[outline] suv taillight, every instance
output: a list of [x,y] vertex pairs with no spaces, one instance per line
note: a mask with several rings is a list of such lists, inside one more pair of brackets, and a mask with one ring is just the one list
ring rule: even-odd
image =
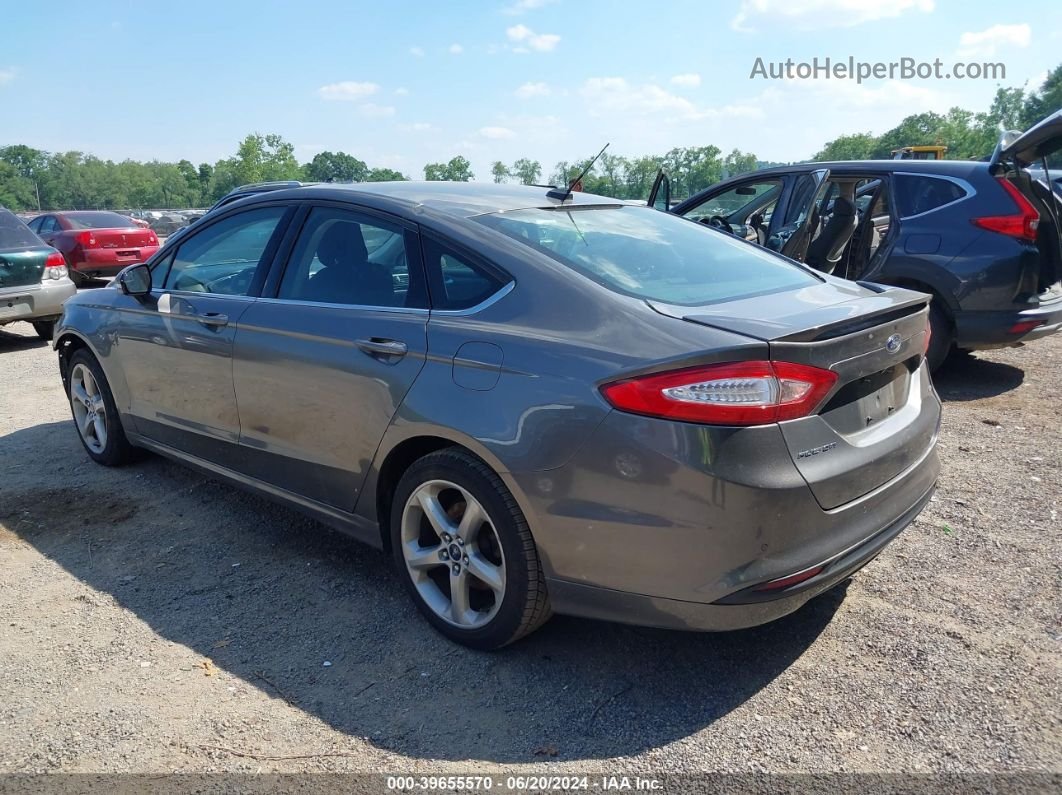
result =
[[760,425],[807,416],[817,407],[835,384],[838,376],[834,371],[787,362],[751,361],[701,366],[621,380],[603,385],[600,390],[611,405],[622,411],[654,417],[704,424],[742,426]]
[[998,181],[1017,206],[1019,212],[1015,214],[979,217],[971,219],[974,225],[986,230],[1033,242],[1036,240],[1040,216],[1037,210],[1013,183],[1005,177],[997,177]]

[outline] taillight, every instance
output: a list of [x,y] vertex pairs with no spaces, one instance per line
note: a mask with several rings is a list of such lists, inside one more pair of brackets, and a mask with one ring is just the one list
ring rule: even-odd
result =
[[1015,203],[1019,211],[1015,214],[979,217],[971,219],[974,225],[984,229],[1024,240],[1035,241],[1040,217],[1038,211],[1012,182],[1004,177],[996,177],[1001,185]]
[[1017,322],[1008,329],[1008,333],[1014,335],[1023,335],[1047,323],[1047,319],[1039,319],[1037,320],[1029,320]]
[[78,233],[76,237],[77,242],[83,247],[95,247],[97,244],[93,231],[87,230]]
[[778,590],[792,586],[810,579],[822,572],[825,568],[825,564],[822,564],[788,576],[769,581],[754,588],[753,591],[769,591]]
[[622,411],[649,416],[705,424],[746,426],[766,424],[806,416],[814,410],[836,383],[837,374],[829,370],[786,362],[752,361],[701,366],[617,381],[601,386],[601,392],[611,405]]
[[57,251],[53,251],[47,257],[45,263],[44,279],[60,279],[68,275],[68,271],[64,255]]
[[149,245],[158,245],[158,240],[155,234],[151,233],[149,236]]

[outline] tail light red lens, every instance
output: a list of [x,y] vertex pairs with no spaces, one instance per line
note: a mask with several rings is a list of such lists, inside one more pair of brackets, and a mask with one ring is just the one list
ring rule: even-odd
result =
[[752,361],[720,364],[689,368],[617,381],[601,386],[601,392],[611,405],[620,410],[641,415],[704,424],[745,426],[760,425],[807,416],[817,407],[836,383],[837,374],[829,370],[786,362]]
[[1019,212],[1015,214],[972,218],[972,223],[980,228],[1024,240],[1035,241],[1037,234],[1040,217],[1037,210],[1011,181],[1004,177],[997,177],[998,181],[1017,206]]
[[769,591],[778,590],[792,586],[810,579],[820,573],[825,569],[825,565],[820,565],[792,575],[767,582],[753,589],[756,591]]
[[1030,320],[1017,322],[1009,328],[1008,333],[1014,335],[1023,335],[1035,329],[1040,326],[1045,325],[1047,321],[1043,318],[1038,320]]
[[91,248],[96,246],[96,240],[93,231],[87,230],[78,233],[76,237],[77,242],[83,247]]
[[45,262],[45,267],[49,268],[65,266],[66,262],[64,257],[59,251],[54,251],[48,255]]

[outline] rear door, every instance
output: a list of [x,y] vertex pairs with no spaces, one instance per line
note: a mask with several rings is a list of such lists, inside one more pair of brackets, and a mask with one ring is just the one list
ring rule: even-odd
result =
[[240,428],[232,374],[232,344],[242,317],[252,305],[292,208],[279,204],[229,213],[191,234],[162,259],[152,263],[153,290],[147,297],[123,297],[116,351],[130,394],[130,409],[137,431],[149,439],[233,469]]
[[352,511],[375,452],[394,413],[425,363],[428,296],[416,227],[397,218],[343,205],[321,203],[304,209],[297,233],[293,230],[263,296],[243,315],[234,348],[234,381],[242,428],[240,438],[241,468],[247,475],[343,511]]

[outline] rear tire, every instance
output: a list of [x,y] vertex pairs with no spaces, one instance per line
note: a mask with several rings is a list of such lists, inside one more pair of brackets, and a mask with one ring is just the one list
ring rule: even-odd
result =
[[68,269],[68,274],[70,279],[74,284],[76,288],[80,289],[88,285],[89,279],[85,276],[69,267]]
[[52,320],[46,321],[32,321],[32,325],[36,333],[42,340],[51,341],[53,338],[56,321]]
[[113,396],[101,367],[95,357],[87,349],[79,349],[70,356],[65,382],[76,429],[84,448],[92,460],[105,466],[119,466],[135,460],[140,452],[127,441]]
[[947,358],[953,346],[954,338],[954,331],[952,323],[945,313],[938,305],[939,299],[935,298],[930,306],[929,319],[931,331],[931,338],[926,357],[931,372],[937,371]]
[[513,642],[541,626],[552,615],[541,562],[525,516],[500,478],[483,462],[464,450],[449,448],[432,453],[411,464],[396,488],[391,511],[391,542],[394,559],[406,587],[420,611],[437,630],[459,644],[482,650],[493,650]]

